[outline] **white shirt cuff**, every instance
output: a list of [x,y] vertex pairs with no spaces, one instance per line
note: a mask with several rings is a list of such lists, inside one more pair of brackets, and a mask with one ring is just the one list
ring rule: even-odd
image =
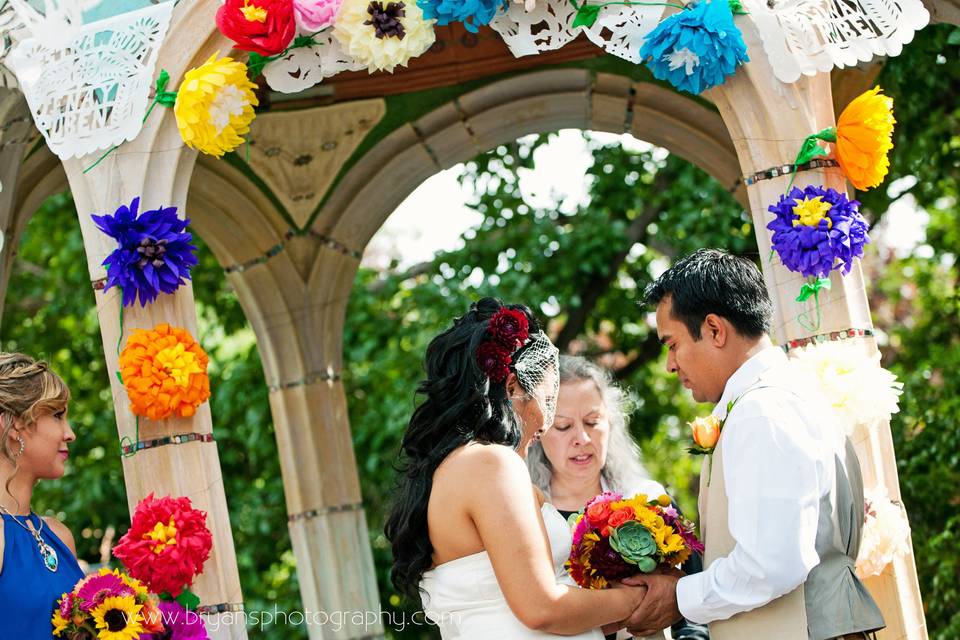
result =
[[677,583],[676,594],[678,608],[685,619],[693,623],[705,624],[709,622],[703,607],[703,579],[707,576],[703,573],[699,573],[682,577]]

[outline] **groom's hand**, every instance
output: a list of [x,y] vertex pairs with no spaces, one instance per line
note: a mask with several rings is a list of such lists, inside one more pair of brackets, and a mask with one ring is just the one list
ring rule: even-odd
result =
[[645,585],[649,589],[641,605],[624,623],[629,632],[636,636],[644,636],[651,635],[671,625],[682,618],[676,599],[676,584],[681,576],[672,572],[665,574],[657,574],[641,575],[622,580],[624,584],[638,586]]

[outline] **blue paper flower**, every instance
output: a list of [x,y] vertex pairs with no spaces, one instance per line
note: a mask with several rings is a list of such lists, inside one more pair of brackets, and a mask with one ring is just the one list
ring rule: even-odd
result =
[[198,262],[195,253],[197,249],[192,243],[192,235],[184,231],[190,222],[177,217],[177,207],[163,207],[138,214],[140,200],[138,196],[129,206],[121,205],[113,215],[91,216],[99,229],[116,240],[119,245],[103,262],[107,270],[106,291],[115,286],[122,288],[122,306],[132,305],[138,297],[142,307],[156,299],[160,292],[171,294],[190,277],[190,271]]
[[479,27],[489,24],[499,9],[506,7],[508,0],[418,0],[417,5],[422,10],[424,19],[436,19],[438,25],[443,26],[455,22],[462,22],[468,31],[476,33]]
[[858,200],[848,200],[846,195],[835,190],[811,185],[803,189],[793,188],[789,194],[781,197],[777,204],[769,206],[769,211],[775,214],[775,219],[766,226],[773,232],[771,243],[786,268],[808,277],[826,278],[833,269],[841,269],[843,274],[849,273],[855,258],[863,257],[863,246],[870,242],[868,235],[869,225],[860,213]]
[[641,58],[647,60],[647,65],[657,79],[668,81],[678,89],[696,94],[723,83],[726,77],[734,73],[738,64],[748,62],[747,49],[740,32],[734,23],[733,16],[728,0],[701,0],[695,4],[665,19],[649,34],[640,51]]

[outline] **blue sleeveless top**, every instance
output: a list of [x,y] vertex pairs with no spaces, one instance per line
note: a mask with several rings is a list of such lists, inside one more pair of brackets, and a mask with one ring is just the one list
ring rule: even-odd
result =
[[[59,562],[57,572],[50,572],[45,566],[33,535],[15,522],[6,514],[1,514],[3,523],[4,539],[3,563],[0,569],[0,607],[5,613],[0,618],[0,638],[22,640],[49,640],[53,639],[51,618],[58,599],[64,592],[69,592],[84,575],[73,554],[44,522],[40,537],[56,551]],[[41,520],[36,514],[31,514],[29,518],[35,529],[40,529]],[[18,521],[25,524],[27,517],[18,517]]]

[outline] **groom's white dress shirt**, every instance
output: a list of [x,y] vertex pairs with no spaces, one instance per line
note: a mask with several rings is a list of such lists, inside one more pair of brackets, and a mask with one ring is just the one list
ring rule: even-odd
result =
[[738,400],[723,428],[723,474],[729,506],[727,526],[736,544],[731,554],[717,559],[701,573],[681,578],[677,586],[677,601],[684,618],[699,623],[709,623],[760,607],[800,586],[819,561],[816,545],[821,498],[832,490],[835,475],[834,452],[843,446],[843,435],[831,416],[812,403],[782,388],[766,388],[766,382],[758,382],[762,375],[787,364],[788,358],[780,348],[770,347],[754,355],[729,378],[722,396],[713,413],[722,421],[726,416],[728,402]]

